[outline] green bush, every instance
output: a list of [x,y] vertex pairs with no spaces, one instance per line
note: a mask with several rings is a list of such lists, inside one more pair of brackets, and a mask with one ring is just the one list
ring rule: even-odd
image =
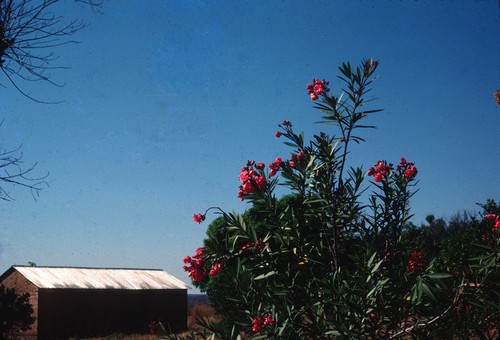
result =
[[0,339],[6,337],[10,334],[20,331],[25,331],[29,329],[36,319],[33,316],[33,309],[29,301],[29,294],[25,293],[20,295],[16,293],[14,289],[4,287],[3,285],[0,285]]
[[[321,122],[334,129],[332,135],[322,132],[306,141],[303,133],[296,133],[288,120],[280,124],[276,136],[293,149],[289,160],[278,158],[268,165],[250,161],[241,169],[238,197],[251,203],[252,208],[242,215],[212,208],[192,216],[200,224],[210,209],[221,215],[208,229],[204,247],[184,259],[185,268],[195,285],[207,293],[215,309],[223,317],[221,322],[204,325],[223,339],[242,337],[274,339],[315,338],[395,338],[407,335],[445,337],[474,334],[484,336],[499,318],[498,260],[499,230],[496,226],[499,212],[487,213],[485,221],[468,220],[449,223],[429,218],[430,225],[418,229],[410,224],[409,201],[416,183],[417,167],[402,157],[397,165],[374,159],[374,166],[365,171],[348,163],[351,144],[364,142],[357,132],[374,127],[363,123],[367,117],[382,110],[368,108],[370,100],[365,98],[370,89],[378,62],[369,58],[353,69],[348,62],[339,67],[341,88],[337,95],[328,88],[329,82],[315,79],[306,89],[321,114]],[[288,194],[279,200],[274,193],[278,184],[288,189]],[[486,241],[482,241],[476,228],[492,229]],[[490,203],[489,209],[497,208]]]

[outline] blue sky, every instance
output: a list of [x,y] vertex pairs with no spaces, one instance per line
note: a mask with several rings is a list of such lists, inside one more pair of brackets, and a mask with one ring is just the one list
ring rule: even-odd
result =
[[314,123],[318,118],[304,86],[314,78],[329,79],[332,89],[338,89],[337,65],[347,60],[355,64],[368,56],[381,61],[372,95],[379,99],[373,104],[385,110],[368,120],[378,128],[365,134],[367,142],[352,149],[352,165],[367,169],[381,158],[396,163],[402,155],[417,164],[420,189],[411,202],[415,223],[420,224],[428,213],[447,218],[461,210],[477,210],[475,203],[491,198],[500,200],[500,155],[499,140],[500,110],[491,94],[500,86],[500,10],[498,1],[249,1],[131,1],[107,0],[100,14],[66,1],[57,9],[68,18],[82,18],[90,25],[75,36],[81,43],[57,48],[58,65],[71,65],[71,69],[52,72],[52,80],[66,85],[60,89],[44,83],[22,84],[27,92],[40,99],[65,101],[56,105],[37,104],[22,96],[1,77],[0,110],[3,123],[0,129],[1,146],[7,150],[22,145],[25,166],[38,162],[35,174],[49,174],[48,185],[36,202],[22,188],[6,187],[15,200],[0,203],[0,273],[13,265],[32,261],[42,265],[162,268],[187,282],[181,260],[201,245],[209,220],[200,226],[193,223],[192,214],[211,206],[242,212],[247,207],[237,199],[238,172],[248,159],[270,163],[277,156],[288,157],[290,150],[273,136],[279,122],[288,119],[308,136],[328,128]]

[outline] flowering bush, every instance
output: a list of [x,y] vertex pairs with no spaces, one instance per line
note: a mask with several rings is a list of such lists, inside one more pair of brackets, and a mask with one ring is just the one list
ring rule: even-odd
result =
[[[296,134],[290,121],[283,121],[275,135],[292,148],[290,159],[277,158],[267,166],[250,160],[240,171],[237,197],[252,204],[252,208],[242,215],[229,213],[215,207],[194,215],[194,221],[201,224],[209,210],[214,210],[221,215],[208,229],[204,247],[199,249],[193,257],[187,256],[185,269],[195,285],[208,294],[215,309],[223,318],[219,324],[204,324],[223,339],[232,339],[243,333],[250,337],[271,339],[343,337],[348,338],[396,338],[404,335],[439,336],[452,318],[466,314],[479,292],[471,293],[468,285],[472,283],[485,285],[498,267],[498,213],[490,212],[485,218],[494,222],[492,246],[483,251],[486,255],[475,259],[473,271],[456,273],[446,264],[439,265],[421,249],[416,241],[408,237],[409,204],[418,171],[414,163],[401,158],[396,167],[384,160],[379,160],[367,171],[351,166],[348,157],[351,144],[364,141],[356,132],[373,126],[363,124],[362,120],[382,110],[368,108],[365,96],[370,89],[378,62],[368,58],[355,68],[346,62],[339,67],[342,92],[337,95],[330,89],[328,81],[315,79],[307,87],[307,92],[322,115],[322,122],[334,127],[334,134],[320,132],[307,142],[302,133]],[[285,186],[290,192],[279,200],[274,193],[277,185]],[[481,315],[482,320],[498,315],[498,309],[490,309]],[[491,291],[481,299],[491,298]],[[493,292],[498,292],[498,286],[493,286]]]

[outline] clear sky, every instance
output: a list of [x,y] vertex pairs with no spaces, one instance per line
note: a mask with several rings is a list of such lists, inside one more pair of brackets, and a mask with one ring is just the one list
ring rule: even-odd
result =
[[194,223],[191,215],[212,206],[243,212],[247,206],[237,198],[239,169],[250,159],[270,163],[277,155],[288,159],[290,150],[273,136],[279,122],[288,119],[308,136],[329,128],[314,123],[319,117],[304,87],[314,78],[329,79],[332,89],[337,89],[337,65],[347,60],[355,64],[368,57],[381,61],[372,95],[378,98],[374,105],[385,110],[368,120],[379,128],[365,133],[367,142],[352,149],[352,166],[362,165],[365,171],[381,158],[396,163],[402,155],[419,168],[419,191],[411,201],[415,224],[421,224],[428,213],[447,218],[462,210],[478,211],[476,204],[490,198],[500,200],[500,110],[491,94],[500,86],[500,10],[498,0],[482,1],[221,1],[107,0],[100,14],[68,1],[58,8],[68,19],[81,18],[91,25],[74,36],[81,43],[57,48],[58,65],[70,65],[71,69],[52,72],[52,80],[66,85],[60,89],[45,83],[20,84],[38,99],[65,101],[56,105],[41,105],[22,96],[0,76],[0,86],[1,148],[10,149],[22,145],[26,167],[37,161],[35,176],[49,173],[48,184],[36,201],[22,188],[6,187],[15,200],[0,203],[0,273],[15,264],[108,267],[161,268],[189,283],[181,260],[201,245],[212,214],[202,226]]

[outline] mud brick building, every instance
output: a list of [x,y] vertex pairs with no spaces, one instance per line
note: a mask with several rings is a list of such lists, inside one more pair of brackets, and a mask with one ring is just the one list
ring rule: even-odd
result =
[[88,337],[105,336],[116,333],[135,334],[143,334],[148,332],[148,325],[152,322],[160,322],[168,329],[178,331],[187,329],[187,285],[163,270],[153,269],[120,269],[98,268],[13,266],[0,276],[0,285],[15,289],[18,294],[29,293],[36,320],[31,329],[22,334],[22,338],[45,339],[66,339],[72,337]]

